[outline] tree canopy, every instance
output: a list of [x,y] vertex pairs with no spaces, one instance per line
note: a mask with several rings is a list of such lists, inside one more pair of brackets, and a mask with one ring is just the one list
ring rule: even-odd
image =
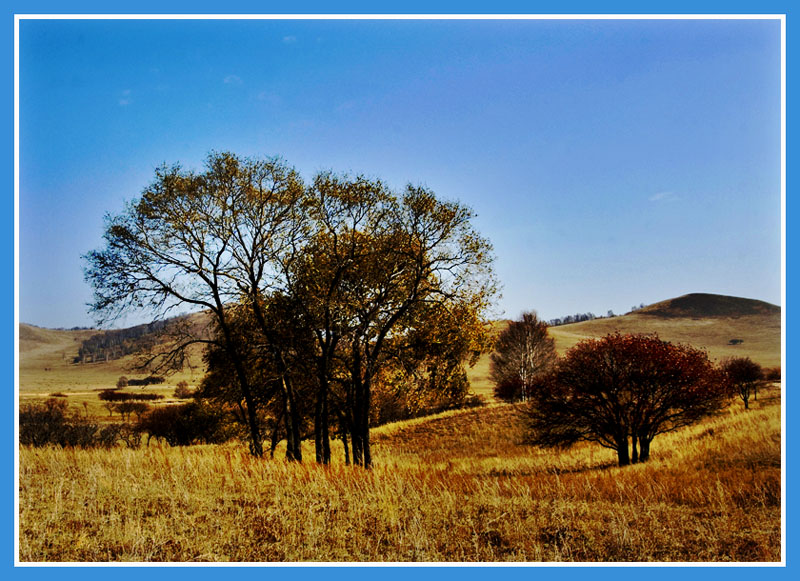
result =
[[574,346],[556,365],[554,370],[540,379],[532,393],[531,402],[525,411],[530,442],[547,447],[571,445],[581,440],[594,442],[617,451],[619,465],[649,460],[650,442],[658,435],[690,424],[720,409],[725,403],[728,392],[723,374],[709,361],[705,352],[686,345],[676,345],[648,335],[622,335],[616,332],[601,339],[587,339]]
[[548,334],[548,325],[538,319],[536,313],[528,312],[522,314],[520,321],[511,321],[498,337],[490,361],[490,377],[495,383],[495,396],[506,401],[526,401],[530,398],[532,390],[537,378],[551,369],[556,359],[555,342]]
[[[107,217],[104,248],[87,253],[85,275],[96,293],[92,310],[106,321],[130,310],[145,310],[158,320],[177,308],[203,309],[212,314],[213,330],[202,335],[189,328],[173,346],[152,359],[155,366],[180,365],[185,347],[196,342],[207,343],[218,382],[210,392],[231,391],[224,399],[240,408],[247,420],[254,454],[262,454],[262,418],[267,401],[280,401],[289,460],[301,460],[302,416],[313,407],[316,460],[325,463],[330,460],[329,429],[332,397],[336,402],[342,430],[351,436],[354,462],[368,467],[372,462],[369,441],[370,409],[376,380],[387,376],[387,366],[398,365],[417,377],[423,361],[413,344],[451,342],[450,348],[438,348],[439,358],[450,358],[445,368],[452,379],[475,351],[486,347],[481,321],[496,290],[490,243],[473,229],[473,212],[458,202],[441,200],[428,189],[410,185],[399,195],[378,180],[321,172],[307,186],[282,159],[244,159],[230,153],[211,153],[201,174],[176,166],[159,168],[152,184],[119,214]],[[312,386],[302,385],[296,371],[300,361],[311,362]],[[441,381],[428,383],[442,389]]]

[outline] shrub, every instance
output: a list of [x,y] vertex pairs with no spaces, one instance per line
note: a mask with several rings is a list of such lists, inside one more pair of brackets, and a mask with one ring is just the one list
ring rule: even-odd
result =
[[193,396],[194,391],[190,390],[186,381],[180,381],[176,386],[173,395],[175,398],[182,399],[187,399]]
[[19,415],[19,440],[20,444],[38,447],[49,445],[58,445],[64,447],[114,447],[120,439],[132,448],[136,439],[130,434],[131,428],[113,424],[101,427],[76,412],[70,413],[66,400],[51,398],[41,403],[29,404],[21,407]]
[[231,428],[223,410],[203,402],[196,401],[184,404],[171,405],[154,408],[142,416],[136,426],[140,432],[147,432],[150,438],[162,439],[172,446],[184,446],[196,443],[220,443],[230,438],[232,434]]

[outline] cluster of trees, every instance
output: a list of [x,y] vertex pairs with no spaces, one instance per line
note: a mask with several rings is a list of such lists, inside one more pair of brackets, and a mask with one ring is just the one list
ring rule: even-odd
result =
[[128,379],[123,376],[117,381],[117,387],[133,387],[135,386],[144,387],[152,385],[158,385],[164,383],[166,379],[164,376],[150,375],[142,379],[132,378]]
[[73,359],[73,363],[83,363],[114,360],[133,353],[137,353],[150,348],[158,341],[159,336],[169,325],[169,321],[155,321],[155,322],[117,330],[108,330],[92,336],[81,343],[77,356]]
[[[550,326],[557,326],[593,320],[598,318],[595,314],[591,312],[580,313],[552,319],[546,323]],[[612,311],[608,311],[608,317],[613,317],[614,315]]]
[[101,425],[80,414],[78,411],[69,409],[67,401],[63,399],[50,398],[42,402],[27,404],[20,407],[19,416],[19,438],[20,444],[38,447],[49,445],[58,445],[64,447],[77,447],[86,448],[99,447],[110,448],[121,442],[132,448],[138,447],[141,437],[140,433],[128,424],[111,424]]
[[102,401],[110,401],[114,402],[127,401],[149,401],[163,399],[164,395],[149,393],[132,393],[124,392],[112,389],[107,389],[99,392],[97,397]]
[[212,315],[213,332],[203,334],[189,329],[168,348],[153,354],[149,363],[155,368],[181,367],[188,345],[205,343],[209,372],[196,394],[236,412],[247,427],[252,453],[262,455],[265,426],[281,426],[289,460],[302,460],[300,441],[309,431],[314,436],[316,461],[329,463],[331,435],[339,435],[356,465],[372,465],[369,430],[379,411],[391,408],[392,396],[401,395],[410,413],[416,408],[464,399],[467,383],[464,368],[488,348],[488,334],[482,320],[495,289],[490,243],[471,227],[472,212],[457,202],[441,200],[426,188],[409,186],[399,195],[377,180],[321,173],[305,185],[295,171],[279,159],[244,159],[229,153],[211,153],[202,174],[176,167],[160,167],[152,184],[120,214],[107,217],[104,248],[86,254],[85,276],[95,290],[94,313],[107,320],[132,309],[149,309],[157,320],[177,308],[203,309]]
[[658,435],[693,423],[726,407],[731,396],[740,397],[746,410],[766,375],[758,364],[747,358],[732,358],[715,367],[705,352],[685,345],[674,345],[655,336],[611,334],[601,339],[588,339],[580,342],[561,358],[556,356],[552,338],[547,335],[547,325],[531,313],[525,313],[519,321],[512,322],[499,336],[491,360],[490,375],[495,383],[495,395],[502,400],[528,402],[523,408],[528,442],[545,447],[565,447],[580,441],[591,441],[616,450],[620,466],[649,459],[651,442]]
[[[37,447],[52,445],[67,447],[91,448],[98,447],[109,448],[122,444],[130,448],[140,447],[143,436],[147,435],[148,445],[152,438],[166,442],[173,447],[201,443],[220,443],[241,435],[240,427],[232,423],[222,409],[200,401],[194,401],[184,404],[163,406],[150,409],[146,404],[135,402],[123,402],[117,405],[125,422],[100,424],[74,410],[70,410],[66,400],[50,398],[40,403],[21,405],[19,416],[20,444]],[[144,406],[136,411],[123,406]],[[138,417],[135,421],[130,421],[133,413]]]

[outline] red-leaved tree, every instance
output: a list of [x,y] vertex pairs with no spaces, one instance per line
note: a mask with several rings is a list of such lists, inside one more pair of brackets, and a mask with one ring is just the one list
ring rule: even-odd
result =
[[619,466],[649,460],[651,442],[657,435],[683,427],[717,411],[725,405],[728,394],[724,375],[709,360],[705,352],[686,345],[671,344],[653,335],[622,335],[616,332],[601,339],[587,339],[577,344],[556,365],[553,371],[539,379],[525,412],[529,442],[546,447],[569,446],[579,441],[592,441],[617,451]]

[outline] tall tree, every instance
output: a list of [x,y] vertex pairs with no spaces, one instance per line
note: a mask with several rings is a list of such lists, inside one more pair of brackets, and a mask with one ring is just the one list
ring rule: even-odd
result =
[[539,320],[535,312],[525,312],[518,321],[511,321],[499,335],[495,345],[495,351],[490,358],[490,377],[495,383],[495,396],[508,401],[528,401],[532,389],[537,377],[550,370],[555,362],[556,356],[554,341],[548,334],[548,324]]
[[372,464],[369,436],[369,420],[373,381],[386,360],[388,340],[412,323],[415,308],[424,304],[447,303],[468,305],[478,313],[484,313],[495,290],[490,244],[471,227],[472,212],[458,203],[441,201],[429,190],[409,186],[400,198],[378,181],[322,174],[314,182],[309,203],[313,233],[302,257],[294,262],[292,270],[293,288],[316,335],[319,347],[320,389],[317,400],[318,436],[318,458],[325,459],[327,445],[327,385],[332,357],[337,357],[348,371],[346,395],[354,463],[368,467]]
[[85,277],[94,289],[94,301],[90,308],[101,320],[108,321],[129,310],[144,310],[158,320],[177,308],[203,309],[211,313],[219,333],[185,337],[168,352],[167,361],[193,343],[217,342],[225,349],[232,364],[245,405],[253,453],[260,456],[263,452],[254,391],[246,372],[247,363],[233,334],[228,311],[243,295],[251,297],[262,283],[270,256],[264,249],[271,249],[284,237],[292,210],[303,191],[295,172],[276,159],[258,160],[241,159],[229,153],[211,153],[206,162],[206,171],[199,174],[176,166],[159,168],[151,185],[119,214],[106,216],[105,248],[86,254]]

